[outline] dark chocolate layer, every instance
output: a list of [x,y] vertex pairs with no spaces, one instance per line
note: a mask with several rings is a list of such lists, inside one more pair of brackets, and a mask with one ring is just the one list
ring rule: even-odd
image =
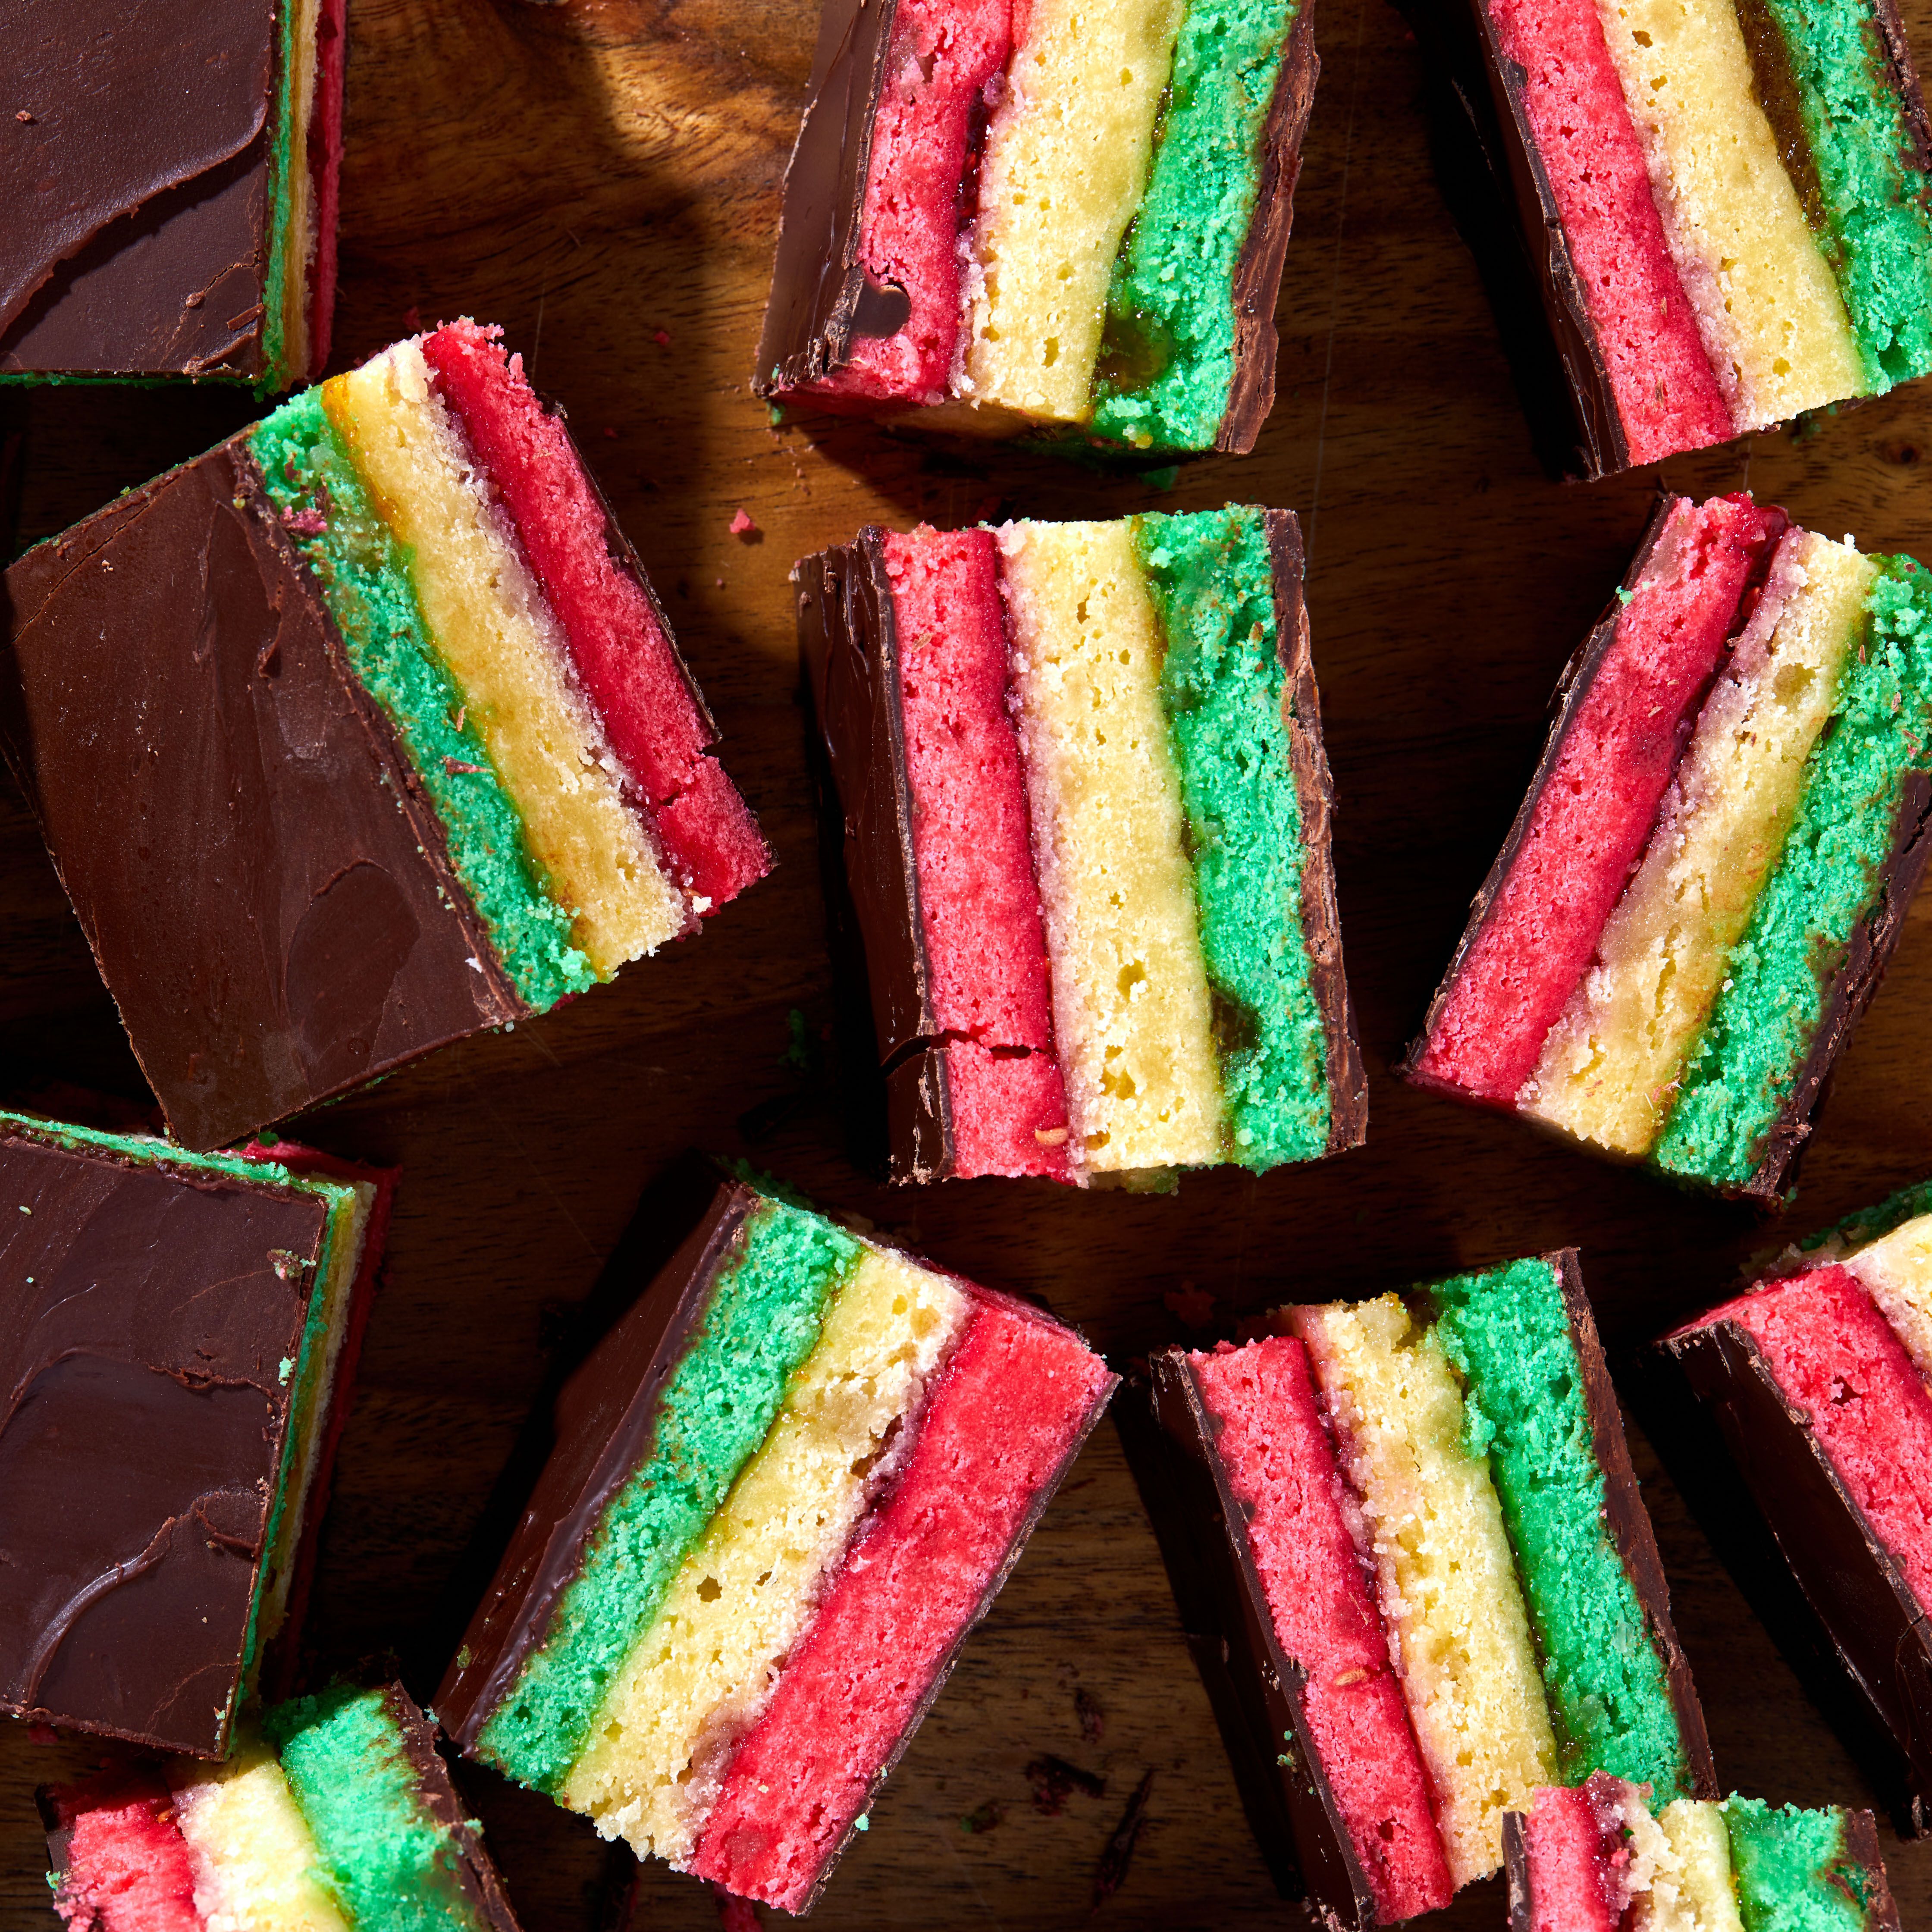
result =
[[910,302],[903,288],[874,281],[860,262],[861,223],[876,114],[897,10],[896,0],[825,0],[807,103],[784,179],[781,228],[752,387],[760,396],[790,390],[820,380],[845,362],[854,335],[892,336],[910,317]]
[[1304,556],[1298,519],[1290,511],[1264,512],[1272,569],[1278,650],[1286,674],[1285,708],[1288,756],[1299,805],[1303,854],[1300,902],[1302,934],[1327,1040],[1325,1060],[1331,1100],[1331,1123],[1327,1150],[1330,1154],[1364,1143],[1368,1126],[1368,1090],[1344,968],[1333,859],[1334,788],[1322,737],[1304,587]]
[[[1787,1402],[1754,1339],[1738,1324],[1722,1321],[1667,1337],[1657,1348],[1657,1364],[1672,1368],[1713,1427],[1667,1433],[1674,1468],[1738,1580],[1802,1676],[1815,1683],[1822,1669],[1858,1705],[1847,1737],[1894,1806],[1901,1832],[1919,1837],[1932,1828],[1932,1624],[1812,1432],[1804,1411]],[[1736,1504],[1743,1499],[1769,1538],[1768,1547],[1735,1534]],[[1792,1616],[1790,1585],[1794,1583],[1804,1614]],[[1827,1708],[1841,1716],[1834,1694]]]
[[[613,1257],[608,1274],[645,1284],[634,1304],[564,1385],[555,1403],[554,1447],[434,1700],[440,1721],[462,1749],[470,1754],[497,1706],[513,1689],[526,1658],[544,1638],[560,1599],[580,1571],[584,1552],[610,1502],[648,1453],[655,1433],[660,1393],[682,1358],[707,1306],[712,1286],[759,1196],[749,1186],[710,1172],[705,1187],[694,1164],[691,1188],[660,1198],[648,1210],[653,1222]],[[647,1274],[646,1256],[662,1264]]]
[[0,1137],[0,1384],[10,1391],[0,1421],[0,1710],[171,1750],[213,1757],[225,1750],[251,1640],[250,1622],[281,1474],[292,1385],[327,1230],[327,1206],[314,1195],[58,1147],[13,1130]]
[[0,734],[140,1060],[176,1136],[190,1147],[211,1149],[355,1086],[434,1048],[524,1012],[446,856],[442,835],[382,712],[354,680],[341,641],[238,440],[124,497],[73,530],[30,551],[5,574],[12,656]]
[[1530,1860],[1523,1814],[1505,1810],[1502,1820],[1502,1840],[1507,1888],[1509,1932],[1535,1932],[1536,1922]]
[[1216,1453],[1213,1425],[1185,1351],[1169,1348],[1151,1358],[1149,1382],[1135,1384],[1114,1412],[1124,1444],[1162,1550],[1188,1645],[1218,1722],[1251,1828],[1281,1895],[1304,1900],[1330,1932],[1377,1924],[1375,1900],[1324,1773],[1302,1706],[1306,1673],[1282,1649],[1243,1526],[1246,1518]]
[[9,98],[0,119],[0,370],[262,376],[263,281],[268,254],[270,139],[278,86],[278,9],[271,0],[202,0],[202,4],[129,7],[121,0],[63,0],[9,9],[6,27]]

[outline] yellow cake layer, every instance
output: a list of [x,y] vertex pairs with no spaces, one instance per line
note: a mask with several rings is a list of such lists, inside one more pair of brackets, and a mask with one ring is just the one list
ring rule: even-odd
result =
[[592,710],[570,684],[564,638],[434,391],[421,350],[411,341],[323,386],[324,404],[389,526],[408,553],[418,602],[502,782],[515,804],[552,895],[573,914],[573,940],[602,978],[677,934],[686,923],[682,897],[662,871],[638,818],[621,796],[617,765]]
[[1117,1172],[1209,1162],[1220,1158],[1220,1083],[1179,784],[1159,689],[1162,640],[1126,521],[1007,524],[999,532],[1036,862],[1046,916],[1056,1032],[1078,1154],[1092,1171]]
[[1754,91],[1752,65],[1734,7],[1706,0],[1598,0],[1606,42],[1645,154],[1666,240],[1696,312],[1704,346],[1740,430],[1762,428],[1808,409],[1864,392],[1862,365],[1834,278],[1810,232],[1797,192],[1780,161],[1776,137]]
[[292,0],[293,62],[287,105],[289,157],[284,194],[280,291],[269,292],[269,298],[280,300],[284,363],[290,376],[298,382],[310,373],[311,352],[309,287],[318,242],[313,179],[308,160],[308,141],[314,113],[320,0]]
[[1668,1117],[1683,1064],[1722,987],[1729,952],[1744,933],[1762,884],[1780,853],[1798,804],[1808,756],[1832,708],[1877,567],[1852,549],[1803,530],[1785,538],[1764,594],[1700,713],[1639,868],[1605,925],[1593,963],[1545,1042],[1536,1070],[1518,1098],[1523,1111],[1579,1138],[1634,1157],[1647,1152]]
[[1708,1802],[1682,1798],[1669,1804],[1655,1819],[1634,1798],[1626,1807],[1634,1893],[1630,1932],[1744,1932],[1736,1893],[1727,1832],[1718,1805]]
[[1846,1258],[1843,1264],[1860,1281],[1897,1334],[1922,1376],[1932,1382],[1932,1214],[1906,1221],[1888,1234],[1859,1249]]
[[960,388],[976,401],[1007,406],[1034,417],[1074,423],[1087,419],[1112,272],[1124,236],[1143,195],[1184,0],[1034,0],[1006,70],[1006,93],[989,123],[980,176],[980,210],[968,260],[967,333]]
[[561,1793],[564,1803],[593,1817],[604,1837],[625,1837],[642,1857],[687,1858],[715,1798],[734,1744],[752,1724],[775,1688],[784,1658],[807,1624],[824,1579],[849,1544],[880,1474],[880,1465],[931,1375],[971,1316],[971,1299],[945,1277],[870,1247],[828,1311],[818,1342],[795,1376],[777,1421],[674,1579],[662,1609],[619,1672]]
[[1527,1810],[1535,1789],[1557,1782],[1555,1740],[1520,1586],[1486,1460],[1465,1449],[1463,1400],[1456,1376],[1431,1331],[1419,1327],[1396,1295],[1364,1304],[1298,1309],[1293,1316],[1334,1416],[1345,1469],[1360,1498],[1373,1550],[1380,1598],[1407,1706],[1441,1806],[1440,1821],[1450,1876],[1456,1886],[1496,1870],[1502,1862],[1501,1822],[1506,1810]]
[[321,1872],[315,1843],[278,1762],[265,1747],[251,1743],[219,1766],[176,1761],[170,1772],[178,1822],[194,1872],[196,1903],[210,1932],[354,1932]]

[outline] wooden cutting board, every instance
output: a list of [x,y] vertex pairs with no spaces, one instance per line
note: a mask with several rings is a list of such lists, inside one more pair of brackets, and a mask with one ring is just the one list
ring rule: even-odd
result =
[[[310,1636],[324,1664],[394,1656],[428,1696],[471,1607],[483,1510],[570,1306],[586,1294],[645,1179],[687,1144],[748,1154],[836,1209],[863,1214],[963,1271],[1041,1293],[1118,1360],[1279,1301],[1380,1290],[1484,1262],[1575,1242],[1613,1354],[1717,1296],[1740,1261],[1932,1171],[1932,900],[1921,902],[1886,988],[1843,1064],[1790,1213],[1771,1226],[1404,1089],[1390,1077],[1522,793],[1558,670],[1616,583],[1646,519],[1656,478],[1558,487],[1537,469],[1488,308],[1430,174],[1414,44],[1385,0],[1318,0],[1319,84],[1281,304],[1280,401],[1253,457],[1195,464],[1166,493],[1036,457],[943,451],[856,424],[776,427],[748,388],[787,154],[810,66],[815,0],[356,0],[335,367],[457,313],[500,322],[572,422],[657,585],[725,734],[724,758],[776,844],[779,870],[688,943],[547,1018],[446,1052],[299,1125],[300,1138],[406,1169],[386,1288],[374,1316],[328,1526]],[[1370,1145],[1316,1168],[1189,1177],[1176,1198],[1084,1197],[1040,1183],[890,1192],[850,1168],[823,1075],[788,1058],[795,1033],[815,1049],[830,1012],[786,574],[793,560],[862,524],[1203,508],[1234,499],[1294,507],[1305,520],[1315,653],[1338,794],[1337,854],[1346,953],[1372,1086]],[[1096,1864],[1145,1773],[1154,1778],[1128,1874],[1098,1922],[1166,1927],[1289,1924],[1251,1844],[1117,1440],[1104,1426],[1082,1459],[814,1917],[820,1927],[1076,1926],[1089,1918]],[[1869,1803],[1869,1794],[1639,1442],[1638,1456],[1726,1784],[1775,1798]],[[0,1096],[60,1107],[58,1083],[139,1095],[140,1081],[28,818],[0,792]],[[1922,385],[1807,431],[1665,466],[1664,481],[1695,494],[1748,486],[1823,532],[1932,559],[1932,386]],[[133,391],[12,397],[22,543],[56,530],[249,418],[245,398]],[[470,1786],[529,1932],[604,1927],[627,1873],[581,1821],[481,1773]],[[91,1756],[0,1725],[0,1927],[52,1932],[31,1788]],[[631,1923],[656,1929],[716,1924],[704,1889],[656,1868],[644,1874]],[[1932,1927],[1932,1845],[1906,1848],[1883,1836],[1906,1926]],[[1440,1923],[1499,1928],[1496,1883],[1471,1889]],[[1921,59],[1932,62],[1932,0],[1906,8]],[[1088,1779],[1053,1798],[1046,1757]]]

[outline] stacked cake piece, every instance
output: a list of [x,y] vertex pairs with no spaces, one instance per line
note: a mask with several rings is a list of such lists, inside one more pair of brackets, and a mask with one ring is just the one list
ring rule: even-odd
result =
[[[1766,1578],[1749,1562],[1744,1578],[1787,1642],[1795,1640],[1806,1663],[1832,1658],[1834,1696],[1847,1691],[1866,1721],[1854,1728],[1877,1778],[1915,1832],[1932,1824],[1932,1743],[1924,1723],[1932,1679],[1932,1183],[1905,1190],[1789,1254],[1772,1275],[1666,1338],[1660,1350],[1700,1406],[1706,1426],[1680,1433],[1687,1484],[1718,1512],[1734,1512],[1733,1495],[1756,1510],[1790,1576]],[[1808,1616],[1799,1625],[1780,1616],[1780,1591],[1794,1580]]]
[[1896,9],[1875,0],[1468,0],[1466,5],[1414,8],[1450,113],[1468,117],[1484,153],[1469,169],[1475,196],[1514,196],[1514,227],[1472,205],[1464,223],[1477,236],[1490,230],[1524,259],[1491,267],[1505,304],[1537,282],[1575,405],[1575,460],[1597,475],[1762,429],[1821,406],[1882,392],[1932,368],[1932,135]]
[[1236,508],[1198,514],[897,535],[876,529],[796,566],[801,639],[818,722],[830,896],[847,986],[868,987],[874,1058],[884,1076],[892,1173],[898,1179],[1035,1173],[1076,1184],[1230,1160],[1259,1171],[1359,1144],[1367,1102],[1342,971],[1329,836],[1330,794],[1302,594],[1300,533],[1290,513]]
[[280,1147],[254,1158],[190,1156],[167,1144],[0,1113],[0,1286],[8,1312],[0,1382],[10,1394],[0,1426],[0,1484],[10,1560],[0,1564],[0,1710],[36,1720],[128,1738],[151,1748],[218,1757],[276,1642],[294,1639],[358,1336],[379,1259],[392,1177]]
[[760,394],[819,407],[900,414],[986,434],[1048,434],[1147,451],[1249,450],[1272,404],[1276,344],[1273,318],[1290,223],[1293,186],[1317,70],[1310,0],[1112,0],[1100,12],[1067,0],[970,0],[964,6],[932,0],[826,0],[808,105],[786,179],[783,221],[754,384]]
[[1652,1816],[1646,1787],[1599,1772],[1574,1788],[1540,1790],[1527,1814],[1511,1812],[1504,1826],[1510,1884],[1510,1932],[1898,1932],[1900,1918],[1883,1870],[1872,1814],[1834,1806],[1812,1810],[1734,1796],[1720,1802],[1680,1797]]
[[73,1932],[516,1932],[516,1923],[476,1825],[466,1816],[437,1748],[436,1730],[398,1684],[375,1690],[337,1689],[275,1708],[226,1762],[215,1766],[182,1759],[121,1765],[80,1786],[43,1789],[38,1796],[47,1829],[55,1910]]
[[492,332],[463,322],[412,339],[292,400],[256,426],[28,553],[6,574],[20,694],[4,740],[148,1077],[183,1142],[211,1148],[351,1087],[444,1041],[547,1008],[696,925],[766,869],[770,856],[749,814],[709,749],[716,734],[639,567],[556,416],[544,409]]
[[1790,524],[1782,512],[1740,496],[1664,501],[1614,604],[1565,671],[1562,708],[1534,782],[1403,1070],[1416,1083],[1516,1112],[1596,1150],[1734,1195],[1774,1200],[1804,1139],[1826,1076],[1876,988],[1932,845],[1932,575],[1910,556],[1871,556]]
[[1502,1863],[1503,1816],[1540,1786],[1606,1770],[1672,1796],[1714,1791],[1702,1716],[1670,1622],[1666,1589],[1573,1251],[1564,1250],[1363,1304],[1290,1308],[1274,1318],[1276,1333],[1239,1348],[1164,1352],[1152,1361],[1154,1429],[1136,1457],[1189,1632],[1258,1838],[1284,1890],[1306,1892],[1331,1926],[1385,1925],[1445,1904],[1453,1891]]
[[94,0],[65,0],[58,7],[16,8],[8,15],[8,112],[0,118],[0,382],[74,378],[227,377],[275,391],[313,377],[326,362],[333,307],[346,40],[346,0],[158,0],[132,8]]
[[856,1235],[772,1193],[703,1171],[701,1192],[647,1208],[640,1240],[669,1258],[559,1399],[556,1448],[437,1698],[438,1712],[466,1751],[594,1819],[600,1831],[742,1895],[797,1911],[808,1904],[985,1610],[1111,1391],[1114,1379],[1073,1334],[1038,1312]]

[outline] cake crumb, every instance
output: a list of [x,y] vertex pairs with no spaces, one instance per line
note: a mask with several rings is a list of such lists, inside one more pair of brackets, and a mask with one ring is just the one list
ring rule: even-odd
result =
[[1048,1817],[1063,1814],[1068,1799],[1075,1792],[1096,1798],[1106,1796],[1106,1780],[1054,1755],[1048,1754],[1033,1760],[1024,1767],[1024,1774],[1034,1787],[1033,1802],[1036,1810]]
[[1178,1290],[1170,1290],[1163,1295],[1163,1304],[1171,1314],[1190,1328],[1199,1329],[1209,1326],[1213,1320],[1216,1299],[1191,1281],[1184,1281]]
[[23,124],[32,124],[36,118],[30,111],[23,109],[16,111],[14,117],[17,122]]
[[28,1726],[27,1734],[29,1742],[38,1746],[52,1746],[58,1742],[57,1733],[51,1726],[40,1723]]
[[406,330],[412,334],[419,332],[422,327],[419,307],[412,304],[404,310],[402,320]]
[[742,506],[736,510],[729,526],[730,534],[741,537],[761,534],[758,526],[748,514]]
[[660,347],[668,349],[671,346],[672,338],[668,331],[661,327],[652,331],[652,338]]
[[1151,1768],[1144,1773],[1130,1799],[1121,1820],[1103,1850],[1095,1873],[1092,1898],[1095,1911],[1124,1885],[1139,1834],[1146,1821],[1146,1810],[1154,1773]]
[[998,1799],[988,1799],[961,1817],[960,1822],[962,1831],[969,1835],[980,1835],[992,1831],[1004,1821],[1006,1811],[1004,1802]]
[[1099,1744],[1104,1736],[1106,1725],[1105,1713],[1097,1698],[1084,1686],[1076,1691],[1074,1703],[1082,1740],[1089,1744]]

